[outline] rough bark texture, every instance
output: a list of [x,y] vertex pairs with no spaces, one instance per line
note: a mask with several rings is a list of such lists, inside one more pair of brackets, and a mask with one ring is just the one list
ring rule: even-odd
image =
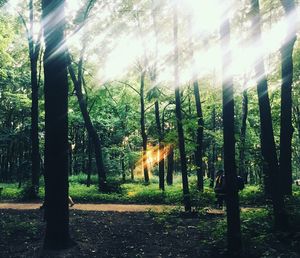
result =
[[222,60],[223,80],[222,84],[223,92],[223,128],[224,150],[224,166],[226,182],[226,195],[227,217],[227,230],[228,250],[233,257],[240,255],[242,250],[242,246],[240,222],[240,217],[239,202],[237,182],[237,176],[235,160],[235,147],[234,124],[234,113],[233,84],[232,77],[228,72],[228,67],[231,62],[231,54],[229,50],[230,42],[230,30],[229,19],[226,19],[222,24],[220,30],[222,53]]
[[[268,92],[268,86],[262,55],[259,60],[255,65],[255,74],[258,79],[257,86],[259,105],[261,132],[261,142],[262,154],[265,165],[267,167],[267,171],[270,182],[270,188],[274,211],[275,227],[283,230],[287,228],[288,224],[287,214],[286,214],[282,189],[280,183],[280,176],[277,156],[272,123],[271,110]],[[258,0],[251,0],[251,9],[253,17],[253,37],[261,46],[261,20]]]
[[[45,46],[44,64],[45,92],[45,198],[46,230],[44,242],[44,248],[49,249],[63,249],[70,246],[69,225],[68,190],[68,119],[67,115],[68,111],[68,85],[67,68],[66,51],[64,43],[64,30],[65,26],[64,11],[64,1],[60,0],[43,0],[42,2],[44,35],[46,48]],[[49,17],[60,17],[60,19],[52,19],[49,23]]]
[[182,180],[183,190],[183,198],[185,209],[185,211],[191,211],[191,205],[189,189],[187,171],[187,164],[185,148],[185,143],[183,127],[182,123],[181,98],[179,86],[179,73],[178,68],[179,70],[178,61],[179,57],[178,50],[178,22],[177,7],[175,4],[174,11],[173,23],[174,29],[174,81],[175,91],[176,113],[177,124],[178,138],[178,142],[180,155],[181,165]]
[[[295,10],[295,5],[294,0],[281,0],[285,13],[289,27],[289,31],[287,31],[288,37],[285,43],[281,49],[281,71],[282,75],[281,94],[281,101],[280,132],[280,155],[279,159],[280,169],[280,173],[283,191],[284,194],[288,195],[292,195],[292,166],[291,162],[292,156],[292,147],[291,149],[293,131],[292,120],[292,94],[293,72],[293,57],[292,59],[294,45],[296,40],[296,32],[293,26],[294,22],[297,19],[293,13]],[[290,35],[290,28],[292,32],[292,35]]]

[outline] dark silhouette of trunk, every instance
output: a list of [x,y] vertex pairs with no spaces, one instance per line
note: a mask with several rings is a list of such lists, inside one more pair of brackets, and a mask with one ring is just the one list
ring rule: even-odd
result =
[[144,97],[144,93],[145,73],[147,72],[143,71],[142,71],[141,75],[140,88],[140,100],[141,116],[140,120],[141,132],[142,139],[143,155],[143,167],[144,177],[145,183],[149,183],[148,163],[147,158],[147,136],[145,126],[145,112]]
[[29,15],[30,21],[28,34],[29,56],[30,60],[31,78],[31,97],[32,101],[31,110],[31,145],[32,149],[31,154],[32,169],[31,174],[31,198],[38,198],[39,183],[40,169],[40,156],[39,147],[38,124],[38,118],[39,114],[38,105],[39,91],[38,74],[37,67],[40,50],[40,45],[39,38],[37,42],[34,42],[33,35],[33,0],[29,0]]
[[[190,38],[190,43],[189,41],[190,48],[190,52],[192,65],[193,75],[193,88],[195,100],[197,116],[197,120],[196,143],[196,148],[194,154],[195,163],[196,167],[197,175],[197,188],[199,191],[203,191],[203,164],[202,160],[203,154],[203,132],[204,122],[203,118],[201,102],[199,90],[199,85],[197,75],[196,67],[194,57],[194,49],[193,51],[194,46],[192,37],[192,33],[191,32],[189,36]],[[190,96],[189,99],[189,112],[191,115],[191,105]],[[191,19],[189,19],[189,27],[191,28],[192,26]]]
[[[83,59],[86,47],[87,41],[83,41],[83,46],[81,50],[80,57],[78,65],[78,72],[77,79],[73,69],[71,65],[71,59],[68,54],[69,67],[69,71],[74,87],[75,91],[79,104],[80,108],[88,134],[91,139],[93,143],[95,154],[96,163],[98,175],[98,187],[99,191],[107,191],[106,173],[106,169],[104,163],[102,151],[102,146],[100,138],[91,120],[87,106],[87,101],[83,94],[82,89],[82,84],[84,83],[83,74]],[[92,8],[95,1],[90,0],[87,5],[86,9],[84,13],[83,22],[85,22],[87,18],[89,13]]]
[[159,138],[159,178],[159,188],[164,191],[165,190],[164,175],[164,156],[163,158],[164,147],[162,142],[163,138],[163,135],[161,127],[159,111],[159,104],[157,99],[155,102],[155,111],[156,125]]
[[174,163],[174,149],[172,143],[169,147],[169,150],[167,158],[167,175],[166,180],[168,185],[172,185],[173,183],[173,179]]
[[[288,220],[284,202],[283,194],[281,186],[279,168],[274,137],[270,103],[268,93],[268,86],[263,59],[262,55],[255,65],[255,74],[258,79],[257,86],[260,116],[261,132],[261,145],[263,160],[267,168],[268,178],[270,182],[270,188],[273,205],[274,213],[275,226],[277,229],[286,230],[288,225]],[[261,20],[258,0],[251,0],[251,10],[253,17],[252,23],[253,37],[257,41],[258,45],[261,45]]]
[[229,19],[227,18],[222,24],[220,30],[222,53],[222,60],[223,80],[222,84],[223,100],[223,129],[224,151],[224,166],[226,182],[226,196],[227,218],[227,230],[228,252],[234,257],[239,257],[242,251],[242,246],[240,222],[240,215],[238,191],[236,166],[235,161],[235,147],[234,124],[234,105],[233,84],[232,77],[227,70],[231,62],[231,53],[229,49],[230,45],[230,28]]
[[82,83],[83,79],[82,76],[82,72],[83,58],[81,58],[78,65],[78,75],[77,79],[73,69],[70,62],[69,67],[69,72],[74,85],[75,91],[79,104],[80,108],[88,134],[91,139],[93,143],[95,154],[96,163],[98,175],[98,187],[100,191],[106,191],[107,189],[106,175],[106,171],[103,159],[102,148],[100,139],[96,130],[92,122],[88,111],[87,106],[86,100],[82,92]]
[[246,89],[244,90],[243,91],[242,110],[242,123],[240,133],[240,142],[239,169],[239,174],[244,180],[246,184],[247,181],[247,177],[245,161],[245,150],[246,132],[246,128],[247,124],[246,124],[248,113],[248,94]]
[[183,189],[183,200],[185,208],[185,211],[191,211],[191,205],[189,189],[187,170],[187,164],[185,148],[185,143],[183,127],[182,122],[181,99],[180,91],[179,86],[179,65],[178,61],[179,57],[178,48],[178,23],[177,4],[174,7],[173,21],[174,31],[174,80],[175,92],[176,114],[177,123],[178,141],[181,164],[182,181]]
[[[280,156],[279,158],[281,182],[282,186],[283,194],[292,195],[292,166],[291,162],[292,156],[292,149],[291,147],[293,130],[292,121],[292,94],[293,72],[293,50],[296,39],[296,31],[293,25],[296,19],[295,14],[293,16],[293,12],[295,12],[295,4],[294,0],[280,0],[283,6],[285,11],[285,15],[288,22],[288,26],[287,37],[289,37],[281,48],[281,72],[282,76],[281,93],[281,97],[280,136]],[[290,34],[290,29],[292,29],[292,34]]]
[[[216,153],[216,146],[215,139],[213,136],[212,141],[212,152],[210,160],[210,169],[209,167],[210,173],[210,187],[213,188],[214,186],[215,175],[215,171]],[[212,129],[214,133],[216,130],[216,111],[215,104],[213,104],[212,111],[212,117],[211,115],[212,123]]]
[[91,137],[88,137],[88,158],[87,175],[87,187],[90,187],[91,183],[91,179],[92,165],[92,142]]
[[[68,182],[68,88],[67,64],[66,53],[66,49],[64,43],[64,32],[65,26],[64,5],[65,1],[59,0],[42,0],[43,24],[45,44],[44,65],[44,73],[45,111],[45,207],[46,230],[44,244],[44,249],[61,249],[68,248],[71,244],[69,232]],[[53,17],[59,17],[59,19],[53,19]],[[48,22],[50,17],[52,22]]]
[[194,80],[193,84],[196,107],[198,123],[196,138],[195,162],[197,169],[197,188],[198,190],[203,191],[203,166],[202,162],[203,150],[203,128],[204,124],[202,110],[199,91],[198,81]]

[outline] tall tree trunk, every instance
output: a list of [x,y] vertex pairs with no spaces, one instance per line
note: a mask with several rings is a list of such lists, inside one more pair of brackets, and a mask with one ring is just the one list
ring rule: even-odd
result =
[[[192,62],[193,82],[193,88],[195,100],[197,116],[197,120],[196,143],[196,148],[194,154],[195,163],[196,167],[197,175],[197,188],[199,191],[203,191],[203,175],[204,177],[203,168],[203,163],[202,159],[203,155],[203,135],[204,123],[202,109],[200,96],[198,79],[195,62],[194,55],[194,46],[193,42],[192,33],[191,32],[189,36],[190,38],[190,43],[189,41],[190,49],[190,53]],[[191,113],[190,97],[189,100],[189,113]],[[189,22],[189,26],[191,29],[192,22],[190,17]]]
[[193,84],[194,88],[194,93],[196,105],[198,124],[197,128],[196,145],[195,158],[195,162],[197,169],[197,189],[201,191],[203,191],[203,164],[202,160],[203,152],[203,130],[204,124],[202,110],[200,98],[198,82],[195,77]]
[[[212,152],[210,160],[210,187],[213,188],[214,186],[215,175],[215,171],[216,153],[216,146],[215,137],[213,137],[212,140]],[[212,121],[212,130],[215,134],[216,128],[216,111],[215,104],[213,104],[211,117]]]
[[162,142],[163,138],[163,135],[161,127],[159,111],[159,104],[157,99],[155,102],[155,111],[156,125],[159,138],[159,164],[158,162],[159,168],[159,188],[164,191],[165,190],[164,173],[165,175],[164,168],[164,156],[163,158],[164,152],[164,147]]
[[[42,5],[45,46],[44,65],[45,91],[45,206],[46,230],[44,244],[44,249],[61,249],[68,248],[71,243],[69,232],[68,182],[68,87],[67,64],[64,36],[65,22],[64,7],[65,1],[61,0],[43,0]],[[53,19],[53,17],[61,17],[58,19]]]
[[174,163],[174,148],[172,144],[170,144],[167,158],[167,175],[166,180],[168,185],[172,185],[173,183],[173,179]]
[[[271,110],[268,92],[268,86],[263,59],[261,55],[259,61],[255,65],[255,75],[258,81],[257,84],[257,88],[259,104],[261,131],[261,144],[262,154],[264,162],[267,167],[267,171],[270,182],[271,198],[272,196],[275,223],[275,227],[279,229],[286,229],[288,224],[287,213],[286,215],[284,200],[282,190],[280,183],[280,176],[277,156],[272,123]],[[253,39],[256,39],[258,45],[261,45],[261,20],[258,0],[251,0],[251,11],[253,15],[252,27],[253,33]]]
[[189,189],[187,170],[187,164],[185,148],[185,143],[183,127],[182,121],[181,100],[179,85],[179,65],[178,61],[179,57],[178,48],[178,16],[177,11],[178,7],[175,3],[174,10],[173,18],[174,34],[174,80],[175,92],[176,114],[177,124],[178,138],[178,142],[180,155],[181,165],[182,180],[183,190],[183,200],[185,208],[185,211],[191,211],[191,205]]
[[31,176],[31,197],[36,198],[38,197],[39,182],[40,170],[40,155],[39,148],[38,125],[38,118],[39,114],[38,105],[38,98],[39,98],[38,94],[39,90],[37,66],[40,49],[40,42],[34,42],[33,37],[33,23],[34,25],[33,16],[33,0],[29,0],[29,9],[30,25],[28,33],[29,56],[30,60],[31,76],[31,91],[32,89],[31,96],[32,100],[31,111],[31,145],[32,149],[31,156],[32,167]]
[[234,105],[233,84],[232,77],[227,70],[231,62],[230,41],[230,28],[229,19],[227,18],[222,24],[220,30],[222,53],[222,60],[223,80],[222,84],[223,100],[223,128],[224,150],[224,166],[226,182],[226,195],[227,217],[227,230],[228,250],[233,257],[237,257],[241,254],[242,248],[240,221],[240,215],[238,191],[236,166],[235,161],[235,147],[234,124]]
[[107,189],[106,174],[106,170],[103,159],[102,148],[100,139],[98,134],[91,120],[89,113],[87,109],[87,105],[86,100],[82,92],[82,71],[83,59],[81,58],[79,63],[78,72],[78,77],[76,80],[76,75],[70,63],[69,68],[69,72],[74,85],[75,91],[79,104],[80,108],[88,134],[91,139],[93,143],[95,154],[96,163],[98,175],[98,187],[100,191],[106,191]]
[[279,159],[281,180],[282,184],[283,194],[292,195],[292,166],[291,162],[292,156],[292,149],[291,147],[293,130],[292,121],[292,94],[293,72],[293,57],[292,59],[294,45],[296,40],[296,32],[294,24],[296,19],[294,12],[295,12],[295,4],[294,0],[280,0],[283,6],[285,11],[285,15],[288,23],[287,39],[285,43],[281,48],[281,70],[282,76],[281,93],[281,97],[280,138],[280,155]]
[[248,96],[247,89],[244,89],[243,91],[242,110],[242,124],[240,132],[240,142],[239,169],[239,175],[243,178],[246,183],[247,181],[246,173],[245,158],[245,150],[246,132],[246,128],[247,124],[246,124],[248,113]]
[[[164,175],[165,174],[164,167],[164,157],[162,153],[164,153],[164,146],[162,142],[163,140],[163,129],[161,125],[160,119],[160,115],[159,104],[158,99],[156,99],[155,104],[155,112],[156,126],[158,135],[159,155],[159,164],[158,162],[159,170],[159,189],[163,190],[164,192],[165,188]],[[157,69],[158,47],[158,31],[157,20],[158,2],[154,0],[152,0],[151,17],[152,15],[154,33],[155,35],[155,51],[154,64],[151,72],[150,73],[150,77],[152,84],[153,89],[157,88]]]
[[145,183],[149,183],[148,163],[147,156],[147,136],[145,126],[145,115],[144,96],[144,92],[145,76],[146,72],[143,70],[141,74],[140,89],[140,105],[141,115],[140,122],[142,139],[143,155],[143,170]]

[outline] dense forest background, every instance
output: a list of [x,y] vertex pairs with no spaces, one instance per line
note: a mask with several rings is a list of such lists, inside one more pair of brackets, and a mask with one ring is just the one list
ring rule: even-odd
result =
[[[299,196],[299,190],[295,184],[300,175],[300,48],[297,36],[299,29],[299,12],[298,1],[245,0],[222,3],[215,1],[136,1],[132,0],[114,1],[66,1],[64,11],[59,11],[60,1],[50,1],[0,1],[0,184],[3,185],[1,199],[34,199],[44,197],[44,187],[46,183],[46,200],[52,201],[55,179],[63,183],[62,173],[49,173],[52,152],[45,145],[45,132],[55,131],[60,125],[47,121],[44,114],[61,107],[61,102],[68,111],[62,115],[68,119],[67,138],[48,138],[48,146],[59,146],[69,162],[62,167],[67,169],[71,195],[76,201],[160,203],[177,204],[183,202],[186,211],[190,212],[192,208],[213,205],[213,190],[216,170],[225,169],[228,187],[227,194],[228,250],[235,254],[241,251],[239,201],[236,176],[242,177],[247,187],[240,194],[242,205],[273,205],[274,225],[279,231],[288,227],[288,213],[285,209],[290,200]],[[68,92],[58,87],[47,91],[47,63],[59,67],[63,66],[61,56],[66,62],[68,75]],[[63,27],[60,35],[55,29]],[[67,102],[61,99],[66,94]]]

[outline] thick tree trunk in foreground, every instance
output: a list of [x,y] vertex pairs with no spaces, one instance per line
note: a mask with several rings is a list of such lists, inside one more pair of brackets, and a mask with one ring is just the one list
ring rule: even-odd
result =
[[[46,230],[44,244],[44,249],[63,249],[70,246],[69,223],[68,190],[68,88],[67,64],[66,53],[66,49],[64,43],[64,30],[65,26],[64,11],[64,5],[65,1],[59,0],[43,0],[42,4],[45,45],[46,45],[44,59],[45,97],[45,204]],[[60,17],[60,19],[52,19],[49,23],[49,17]]]
[[[280,176],[277,156],[272,123],[271,110],[268,92],[268,86],[263,59],[262,55],[259,60],[255,65],[255,74],[258,79],[257,86],[259,105],[261,129],[261,144],[263,159],[267,168],[268,175],[270,182],[271,197],[272,197],[274,211],[275,227],[284,230],[288,227],[288,220],[286,212],[282,190],[280,183]],[[261,45],[261,20],[258,0],[251,0],[251,9],[253,16],[252,26],[253,32],[253,39],[256,39],[258,45]]]
[[179,68],[178,61],[179,57],[178,48],[178,22],[177,7],[175,4],[174,11],[173,23],[174,29],[174,81],[175,91],[176,113],[177,124],[178,138],[178,142],[180,155],[181,165],[182,180],[183,190],[183,200],[185,208],[185,211],[191,211],[191,205],[189,189],[187,170],[187,164],[185,148],[185,144],[183,127],[182,123],[181,98],[179,86]]
[[222,53],[222,59],[223,81],[222,85],[223,91],[223,128],[224,150],[224,166],[226,182],[226,196],[227,218],[227,230],[228,250],[233,257],[238,257],[242,251],[242,246],[240,222],[240,217],[239,202],[237,182],[237,176],[235,160],[235,147],[234,124],[234,101],[232,76],[228,72],[228,68],[231,62],[230,41],[230,28],[229,19],[227,18],[221,26],[220,30]]
[[[291,161],[292,157],[292,147],[291,147],[293,131],[292,120],[292,94],[293,72],[293,50],[296,39],[296,33],[294,24],[296,20],[295,14],[292,13],[295,12],[295,5],[294,0],[281,0],[282,4],[284,8],[287,21],[289,26],[288,25],[287,37],[289,37],[284,44],[281,49],[281,70],[282,76],[281,93],[281,97],[280,136],[280,156],[279,158],[281,182],[282,182],[283,194],[292,195],[292,165]],[[290,34],[290,29],[292,29],[292,34]]]

